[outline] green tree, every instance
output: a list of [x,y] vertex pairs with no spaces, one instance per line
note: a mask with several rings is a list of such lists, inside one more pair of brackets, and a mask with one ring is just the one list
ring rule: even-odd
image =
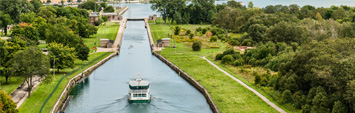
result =
[[47,6],[49,7],[40,7],[38,12],[37,15],[47,20],[48,22],[50,18],[54,18],[58,15],[55,14],[57,13],[56,9],[51,6]]
[[267,30],[265,34],[266,38],[269,38],[267,39],[276,43],[277,42],[285,42],[289,44],[292,42],[302,43],[302,41],[305,41],[304,34],[304,29],[296,24],[294,23],[281,22],[277,24],[273,26],[272,26],[268,29]]
[[30,13],[22,13],[20,16],[21,20],[20,18],[20,22],[31,23],[33,22],[36,17],[35,18],[36,13],[32,12],[28,12]]
[[34,12],[38,12],[38,9],[43,6],[42,2],[39,0],[32,0],[29,2],[33,5],[34,9]]
[[90,10],[95,11],[99,11],[100,5],[99,7],[99,3],[98,5],[95,0],[89,0],[87,1],[82,3],[78,5],[78,8]]
[[79,36],[70,31],[71,30],[67,27],[59,24],[58,25],[50,26],[48,29],[47,27],[45,35],[46,37],[46,42],[49,43],[55,42],[60,43],[61,43],[65,46],[75,47],[78,43],[79,45],[80,40]]
[[285,90],[282,94],[283,103],[291,103],[293,101],[292,98],[292,94],[290,90]]
[[104,7],[104,12],[114,12],[114,7],[113,6],[109,6],[105,8]]
[[74,51],[78,52],[76,54],[77,58],[83,61],[86,60],[88,60],[90,50],[89,47],[87,47],[82,41],[81,44],[78,44],[75,49],[77,49]]
[[333,106],[333,108],[332,113],[347,113],[348,111],[346,107],[347,106],[343,106],[345,105],[340,101],[336,101]]
[[36,17],[38,18],[35,18],[33,22],[33,26],[36,27],[37,32],[38,30],[39,35],[39,39],[44,40],[45,40],[46,37],[45,36],[46,30],[48,26],[47,21],[47,20],[41,17]]
[[35,42],[35,44],[38,44],[39,37],[39,33],[37,32],[36,28],[31,25],[27,24],[23,25],[18,25],[13,28],[12,36],[18,36],[27,38]]
[[248,4],[248,8],[253,8],[254,6],[253,2],[251,0]]
[[108,16],[103,16],[102,18],[104,21],[105,22],[109,21],[108,20]]
[[81,3],[83,1],[81,0],[77,0],[78,3]]
[[320,13],[316,13],[316,14],[315,18],[314,16],[315,20],[319,20],[317,21],[323,20],[322,15]]
[[197,41],[193,42],[193,43],[192,47],[193,51],[200,51],[201,50],[201,46],[202,46],[201,42]]
[[[0,3],[0,7],[1,11],[5,14],[9,14],[11,18],[14,22],[15,23],[19,23],[19,21],[20,17],[19,19],[21,13],[27,13],[33,11],[33,7],[32,4],[31,4],[26,0],[2,0]],[[14,5],[15,4],[17,5]]]
[[247,32],[249,37],[251,37],[253,41],[258,42],[265,40],[263,38],[264,33],[266,32],[267,28],[265,25],[261,24],[254,24],[250,26]]
[[0,12],[0,27],[3,28],[3,33],[4,31],[6,36],[7,34],[7,26],[14,23],[14,22],[11,18],[9,14],[4,14],[1,10]]
[[218,37],[217,36],[213,36],[210,38],[210,42],[217,42]]
[[347,16],[346,13],[346,12],[342,7],[332,13],[332,18],[336,20],[338,19],[342,19]]
[[18,52],[15,54],[13,59],[11,59],[11,68],[17,76],[23,77],[27,83],[28,85],[28,97],[30,97],[32,89],[33,85],[34,87],[32,80],[34,76],[39,75],[37,76],[42,76],[49,73],[49,61],[48,57],[44,54],[42,53],[41,49],[36,46],[31,46],[22,51]]
[[[55,60],[55,69],[56,67],[58,72],[60,70],[58,69],[70,68],[74,68],[74,61],[77,57],[76,56],[75,48],[71,48],[68,46],[64,46],[63,44],[54,42],[52,43],[50,43],[48,47],[49,55],[51,59],[51,63],[49,64],[53,65],[54,62],[53,61]],[[51,58],[54,58],[55,56],[55,59],[54,60]]]
[[47,2],[45,3],[50,4],[51,2],[51,0],[47,0]]
[[178,13],[182,14],[183,9],[186,7],[186,0],[154,0],[150,2],[152,3],[151,9],[156,10],[160,13],[164,21],[165,24],[166,22],[166,20],[169,19],[171,20],[171,24],[175,23],[176,13]]
[[100,5],[101,7],[106,8],[107,7],[107,3],[105,2],[101,2]]
[[1,90],[0,93],[0,112],[3,113],[18,113],[19,111],[20,110],[16,109],[17,105],[16,104],[11,98],[11,96],[7,94],[4,90]]

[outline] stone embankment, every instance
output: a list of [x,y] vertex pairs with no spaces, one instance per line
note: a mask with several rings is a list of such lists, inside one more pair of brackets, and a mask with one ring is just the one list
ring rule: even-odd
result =
[[121,15],[123,15],[128,9],[128,7],[123,7],[118,14]]
[[214,113],[220,113],[220,111],[217,106],[214,102],[213,100],[206,89],[194,79],[178,67],[165,58],[159,54],[155,52],[153,52],[153,56],[154,54],[155,56],[166,64],[177,73],[187,81],[193,86],[196,88],[203,94],[207,101],[210,107]]
[[120,27],[116,37],[115,41],[113,45],[113,48],[116,48],[113,50],[120,50],[120,46],[121,48],[123,38],[124,32],[126,28],[127,18],[123,18],[121,22],[120,23]]
[[120,53],[117,52],[113,53],[96,64],[90,67],[84,71],[75,76],[76,77],[71,78],[62,92],[60,96],[56,102],[56,103],[53,107],[51,111],[51,113],[57,113],[62,108],[64,103],[66,103],[66,100],[71,89],[71,88],[84,79],[85,79],[96,69],[115,56],[119,54]]
[[151,33],[148,21],[148,18],[144,18],[145,26],[147,30],[149,40],[152,53],[154,50],[153,51],[154,46],[154,43]]

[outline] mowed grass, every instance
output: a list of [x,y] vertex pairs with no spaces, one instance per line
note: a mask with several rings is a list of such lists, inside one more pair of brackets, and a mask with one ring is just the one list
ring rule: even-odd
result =
[[175,50],[172,48],[167,48],[159,53],[176,65],[191,76],[207,89],[213,100],[217,105],[221,111],[226,113],[237,112],[264,112],[273,113],[277,111],[266,103],[252,92],[245,88],[237,82],[215,68],[206,61],[199,56],[206,54],[213,51],[205,51],[198,55],[197,51],[194,55],[192,50],[184,52],[181,49],[179,53],[175,53]]
[[106,22],[106,25],[101,25],[98,30],[97,33],[97,34],[92,35],[88,38],[82,38],[84,41],[85,45],[87,45],[90,49],[90,53],[94,52],[93,51],[93,47],[97,47],[93,45],[95,44],[93,43],[97,43],[99,44],[98,47],[100,47],[101,46],[100,41],[100,39],[104,39],[115,40],[120,26],[121,25],[117,22]]
[[8,80],[8,84],[6,84],[6,79],[4,75],[2,76],[0,76],[0,90],[6,90],[4,91],[8,93],[6,94],[11,94],[22,82],[23,84],[24,79],[23,78],[11,76]]
[[[62,76],[65,76],[65,73],[69,73],[77,68],[81,69],[63,79],[56,91],[54,92],[52,96],[44,107],[42,113],[49,113],[52,108],[67,84],[71,78],[75,76],[86,69],[87,68],[95,64],[110,55],[112,53],[107,53],[108,54],[104,55],[106,53],[100,52],[100,53],[90,54],[89,61],[87,61],[75,60],[75,67],[72,69],[64,69],[59,71],[61,72],[56,72],[55,79],[54,79],[49,83],[43,83],[43,82],[35,89],[31,95],[31,97],[27,98],[23,104],[21,105],[19,109],[21,113],[38,113],[40,110],[42,105],[55,87]],[[83,65],[91,61],[96,58],[98,58],[98,59],[82,68],[80,68]],[[51,73],[48,77],[53,77]]]
[[171,35],[173,34],[172,30],[173,32],[173,27],[176,26],[181,26],[181,28],[188,29],[194,31],[196,28],[201,27],[201,28],[210,27],[210,25],[206,25],[190,24],[174,25],[173,25],[169,22],[168,21],[165,25],[162,19],[160,18],[158,18],[156,23],[151,23],[149,24],[152,35],[154,42],[155,44],[157,39],[167,38],[169,33]]

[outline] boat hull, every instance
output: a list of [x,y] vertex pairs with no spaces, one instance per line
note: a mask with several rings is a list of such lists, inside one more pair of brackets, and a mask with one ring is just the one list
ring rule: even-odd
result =
[[130,103],[149,103],[151,101],[149,100],[129,100]]

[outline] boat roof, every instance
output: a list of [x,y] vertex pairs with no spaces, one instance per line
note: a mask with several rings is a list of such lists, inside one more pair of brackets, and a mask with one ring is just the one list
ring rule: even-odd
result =
[[149,86],[149,81],[144,80],[140,79],[136,79],[135,81],[129,81],[129,85],[132,86]]

